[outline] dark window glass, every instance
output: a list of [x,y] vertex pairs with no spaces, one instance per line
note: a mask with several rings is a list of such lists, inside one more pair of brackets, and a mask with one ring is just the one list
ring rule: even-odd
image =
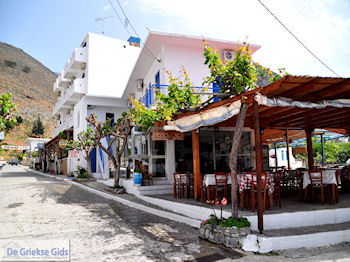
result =
[[152,141],[151,146],[152,144],[152,155],[165,155],[165,141]]
[[163,158],[161,159],[153,159],[152,162],[152,166],[153,172],[152,172],[154,177],[165,177],[165,159]]

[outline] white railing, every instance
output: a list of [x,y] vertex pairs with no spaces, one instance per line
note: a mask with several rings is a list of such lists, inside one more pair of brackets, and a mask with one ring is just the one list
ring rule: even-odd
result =
[[79,78],[74,80],[72,84],[67,88],[63,88],[61,94],[53,108],[53,114],[55,114],[61,109],[65,107],[66,108],[73,104],[79,100],[81,94],[86,94],[87,89],[87,85],[86,78]]
[[64,119],[59,121],[58,120],[58,125],[53,131],[53,137],[57,136],[59,133],[60,132],[70,128],[73,127],[74,122],[73,118],[73,114],[72,113]]

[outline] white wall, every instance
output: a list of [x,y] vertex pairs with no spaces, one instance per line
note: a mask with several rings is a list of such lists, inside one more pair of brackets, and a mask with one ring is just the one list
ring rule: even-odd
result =
[[139,47],[130,46],[128,42],[104,36],[89,33],[87,45],[88,45],[88,61],[87,65],[88,93],[89,95],[108,96],[121,97],[137,58],[140,51]]
[[85,119],[87,115],[86,104],[85,98],[83,97],[74,107],[73,114],[73,118],[74,126],[73,133],[74,139],[76,139],[78,134],[82,131],[86,130],[87,125]]
[[[167,45],[164,49],[164,68],[172,73],[173,77],[178,77],[180,74],[181,66],[183,65],[190,77],[190,79],[195,86],[202,86],[203,78],[209,75],[209,70],[206,64],[204,66],[203,47],[197,47],[182,46],[180,42],[178,45]],[[168,80],[166,77],[166,81]]]
[[[278,167],[280,167],[284,166],[288,168],[287,152],[287,148],[285,147],[283,148],[277,148],[277,159]],[[302,167],[302,161],[296,161],[292,153],[292,147],[289,147],[290,165],[291,169],[295,169],[301,167]],[[275,162],[275,158],[271,158],[270,156],[269,161],[270,167],[274,167],[276,166]],[[269,151],[269,155],[275,155],[275,149],[270,149]]]

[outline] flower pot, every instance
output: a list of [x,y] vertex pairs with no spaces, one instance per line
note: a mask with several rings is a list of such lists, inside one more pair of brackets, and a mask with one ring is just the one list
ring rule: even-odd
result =
[[137,186],[141,186],[142,184],[142,179],[143,181],[142,174],[143,173],[134,173],[134,185]]

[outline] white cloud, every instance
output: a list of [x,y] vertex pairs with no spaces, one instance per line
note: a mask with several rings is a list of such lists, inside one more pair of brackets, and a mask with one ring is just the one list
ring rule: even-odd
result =
[[[273,17],[257,0],[236,1],[222,0],[213,1],[207,0],[196,1],[180,0],[138,0],[136,5],[141,13],[150,14],[159,18],[159,22],[155,25],[148,25],[153,29],[212,37],[222,39],[244,41],[248,35],[249,42],[263,45],[254,57],[255,60],[274,69],[281,67],[286,67],[287,71],[293,74],[334,76],[329,70],[322,65],[299,44]],[[344,76],[350,76],[349,55],[350,33],[350,17],[334,13],[335,7],[343,5],[342,0],[326,0],[320,1],[290,0],[286,1],[272,0],[261,0],[312,52],[313,52],[330,67]]]

